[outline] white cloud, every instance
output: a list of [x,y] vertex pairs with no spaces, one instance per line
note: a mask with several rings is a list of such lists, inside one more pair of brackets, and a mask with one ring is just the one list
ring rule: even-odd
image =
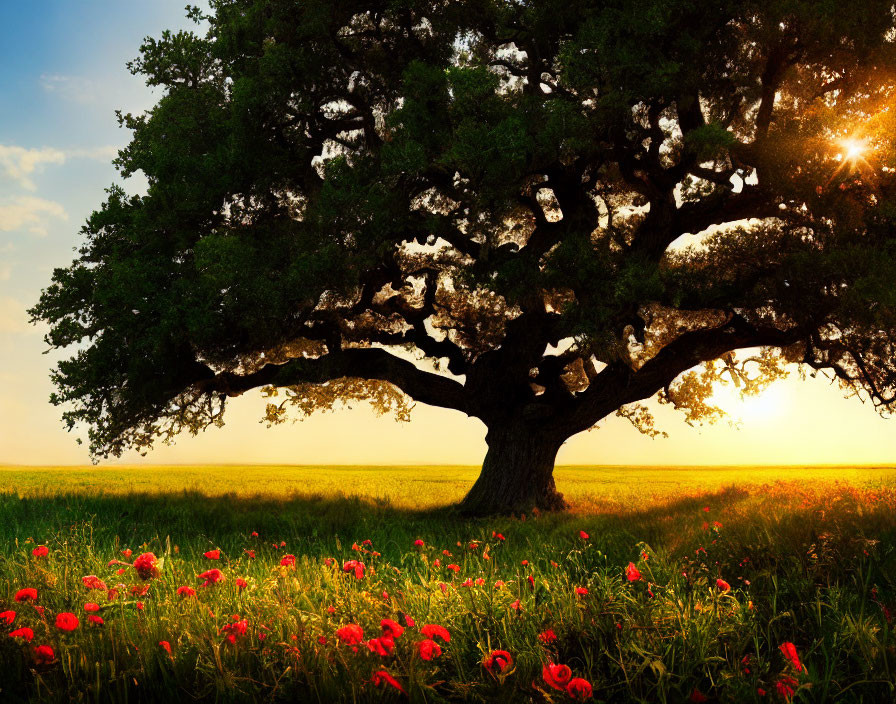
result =
[[43,236],[47,234],[46,225],[49,218],[68,220],[68,215],[61,204],[51,201],[31,196],[18,196],[4,202],[0,202],[0,231],[12,231],[24,228],[34,235]]
[[64,151],[67,158],[84,158],[91,159],[103,162],[110,162],[117,157],[120,147],[116,146],[109,145],[98,147],[85,149],[85,148],[71,149]]
[[99,94],[98,87],[95,81],[84,77],[56,74],[42,74],[39,79],[45,92],[57,94],[64,99],[79,103],[86,104],[95,102]]
[[8,177],[15,181],[26,190],[34,191],[36,187],[30,177],[37,170],[45,164],[64,164],[66,156],[63,151],[48,147],[37,149],[28,149],[17,146],[0,144],[0,169]]

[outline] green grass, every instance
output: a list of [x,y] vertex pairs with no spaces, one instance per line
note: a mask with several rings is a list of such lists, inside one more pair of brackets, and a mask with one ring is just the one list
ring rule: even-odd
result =
[[[594,701],[686,702],[696,688],[712,701],[782,701],[775,684],[788,675],[799,682],[793,701],[884,702],[896,697],[896,637],[887,616],[896,609],[896,471],[892,468],[673,468],[561,467],[556,482],[574,507],[567,513],[467,520],[445,510],[475,479],[476,469],[460,467],[167,467],[0,468],[0,609],[18,612],[13,626],[0,626],[0,701],[401,701],[403,695],[371,684],[372,673],[385,668],[408,691],[412,701],[561,702],[572,698],[545,685],[540,669],[546,661],[566,664],[594,686]],[[373,639],[383,617],[403,621],[406,613],[418,623],[396,640],[394,655],[385,657],[337,643],[336,628],[355,622]],[[107,564],[126,548],[164,558],[163,569],[143,597],[125,593],[140,582],[133,569]],[[443,624],[452,634],[440,657],[426,662],[416,652],[420,625]],[[184,600],[175,592],[209,567],[220,567],[228,580]],[[500,678],[488,674],[481,661],[491,649],[508,650],[516,661]],[[116,599],[84,587],[80,577],[93,574],[124,587]],[[248,620],[248,634],[230,645],[220,630],[235,614]],[[12,597],[22,587],[36,587],[44,616]],[[806,669],[797,673],[778,649],[783,642],[794,642]],[[55,613],[75,612],[82,624],[71,634],[55,628]],[[338,566],[355,557],[368,566],[363,580],[342,572]],[[103,627],[87,626],[83,604],[100,603]],[[52,645],[57,660],[35,665],[32,654],[37,644]],[[30,645],[2,634],[23,625],[36,633]],[[633,561],[645,579],[629,583],[623,570]],[[351,550],[367,538],[380,556]],[[278,566],[286,552],[297,556],[295,569]],[[558,641],[545,645],[537,634],[553,628]],[[31,555],[36,543],[49,546],[46,559]],[[202,554],[219,547],[223,558],[215,563]],[[461,587],[466,578],[485,580],[481,586]],[[731,592],[719,592],[717,578],[730,582]],[[236,589],[236,577],[248,579],[247,590]],[[171,642],[172,658],[157,644]]]

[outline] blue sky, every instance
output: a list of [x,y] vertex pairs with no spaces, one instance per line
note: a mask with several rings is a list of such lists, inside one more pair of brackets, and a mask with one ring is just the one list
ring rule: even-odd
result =
[[[115,109],[136,113],[152,106],[155,95],[125,69],[145,36],[158,36],[162,30],[193,27],[184,17],[184,0],[0,2],[0,463],[75,464],[88,462],[86,449],[62,429],[58,409],[49,405],[49,372],[60,353],[46,354],[41,331],[27,324],[26,309],[35,302],[55,267],[68,265],[79,242],[78,232],[86,217],[102,202],[106,187],[121,180],[110,163],[117,149],[126,144],[130,135],[118,127]],[[863,462],[888,463],[896,462],[896,422],[881,421],[867,405],[842,399],[838,390],[820,379],[803,383],[789,379],[758,404],[729,407],[745,421],[737,433],[724,423],[701,429],[690,428],[669,408],[657,409],[658,426],[670,433],[669,440],[647,440],[620,418],[607,419],[598,431],[578,435],[561,450],[560,461],[581,463],[684,464]],[[411,424],[399,424],[359,407],[268,430],[258,422],[265,402],[257,396],[240,399],[231,407],[227,426],[155,451],[144,462],[479,463],[485,452],[484,425],[454,412],[417,406]],[[140,192],[144,185],[139,175],[122,184],[131,192]],[[142,461],[131,453],[124,460]]]

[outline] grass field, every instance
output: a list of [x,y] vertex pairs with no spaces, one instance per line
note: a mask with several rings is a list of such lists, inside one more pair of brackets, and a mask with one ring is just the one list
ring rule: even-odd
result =
[[[891,621],[896,604],[896,469],[883,467],[668,468],[560,467],[556,482],[573,506],[569,513],[468,520],[443,508],[461,497],[477,472],[464,467],[148,467],[58,468],[0,467],[0,613],[0,653],[0,701],[402,701],[606,702],[779,701],[887,702],[896,698],[896,640]],[[142,553],[152,553],[161,569],[139,571],[131,565]],[[79,625],[69,632],[56,626],[58,613],[74,613]],[[386,617],[405,627],[394,639],[380,638]],[[445,626],[451,641],[426,637],[425,624]],[[25,587],[37,590],[37,599],[14,600]],[[196,579],[209,569],[219,569],[223,580]],[[94,575],[105,588],[89,589],[83,578]],[[352,642],[352,623],[363,629],[360,642]],[[365,564],[360,578],[349,563],[352,559]]]

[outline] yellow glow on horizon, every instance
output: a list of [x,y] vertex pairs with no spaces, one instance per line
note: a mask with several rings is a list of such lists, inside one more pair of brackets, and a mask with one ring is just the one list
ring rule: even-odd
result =
[[774,383],[757,395],[741,396],[740,391],[731,384],[719,385],[708,401],[725,411],[733,422],[741,421],[746,425],[759,424],[780,419],[788,414],[791,409],[792,403],[789,388],[780,383]]

